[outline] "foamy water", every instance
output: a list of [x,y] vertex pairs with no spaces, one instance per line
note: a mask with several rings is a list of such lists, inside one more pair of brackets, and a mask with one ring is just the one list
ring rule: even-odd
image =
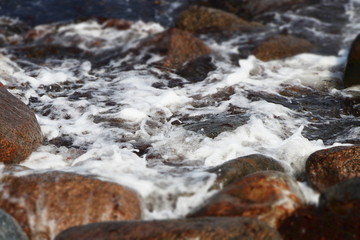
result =
[[[144,219],[172,218],[184,216],[215,192],[209,190],[216,176],[205,171],[209,167],[216,166],[234,158],[255,153],[267,155],[279,160],[291,175],[303,174],[306,159],[314,151],[339,144],[325,145],[323,139],[308,139],[302,134],[304,128],[310,124],[306,111],[301,112],[263,99],[248,99],[249,92],[265,92],[279,97],[284,86],[308,87],[321,91],[330,96],[348,93],[335,88],[341,77],[348,46],[360,24],[355,12],[359,11],[359,1],[353,1],[347,7],[348,24],[341,36],[343,47],[338,55],[327,56],[312,54],[301,54],[287,59],[268,62],[263,62],[252,56],[240,60],[237,67],[228,62],[228,54],[237,53],[238,39],[218,43],[208,38],[203,38],[219,59],[213,63],[218,67],[203,81],[173,88],[154,88],[153,84],[166,81],[156,74],[159,70],[148,65],[137,65],[131,71],[120,70],[119,66],[128,59],[113,59],[107,66],[95,67],[88,61],[79,59],[55,60],[49,59],[46,64],[37,65],[26,60],[11,61],[6,55],[0,58],[1,82],[14,87],[9,91],[34,108],[46,142],[21,165],[40,171],[61,170],[83,174],[94,174],[105,180],[116,182],[135,189],[143,198],[144,210]],[[57,43],[64,44],[62,37],[77,37],[83,40],[78,47],[97,53],[121,46],[129,50],[138,40],[165,29],[156,23],[135,22],[129,30],[121,31],[111,28],[103,29],[99,23],[90,20],[85,22],[65,25],[58,29]],[[214,138],[210,138],[201,133],[188,130],[180,124],[173,124],[184,117],[227,115],[230,107],[241,108],[246,119],[245,123],[230,131],[223,132]],[[226,101],[207,101],[212,95],[231,87],[235,91]],[[307,187],[306,183],[300,183],[309,202],[316,202],[318,195]],[[359,136],[359,128],[351,128],[343,138],[350,139]],[[102,40],[102,46],[94,49],[85,44],[95,39]],[[60,138],[69,140],[69,144],[57,147],[53,141]],[[158,61],[162,57],[153,55],[146,64]],[[138,153],[144,145],[148,146],[148,153]],[[59,90],[53,90],[54,86],[59,86]],[[290,96],[286,101],[292,101]],[[201,102],[200,107],[194,107]]]

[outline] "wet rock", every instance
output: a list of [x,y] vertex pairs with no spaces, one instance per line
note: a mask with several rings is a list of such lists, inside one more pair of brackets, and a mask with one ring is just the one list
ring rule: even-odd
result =
[[345,180],[360,176],[360,146],[343,146],[339,147],[335,147],[315,152],[308,157],[306,164],[306,171],[307,177],[312,186],[316,189],[322,192],[329,187]]
[[0,239],[3,240],[8,240],[12,239],[17,240],[27,240],[28,238],[18,224],[15,219],[14,219],[8,214],[2,210],[0,208]]
[[324,192],[320,195],[320,199],[319,206],[334,214],[343,216],[360,215],[360,191],[359,193],[360,185],[360,178],[359,177],[350,179],[330,187]]
[[106,182],[93,178],[70,173],[56,172],[46,172],[48,173],[26,175],[18,177],[4,174],[1,180],[0,207],[4,209],[16,219],[24,230],[30,239],[53,239],[57,233],[72,226],[102,221],[121,220],[135,220],[140,218],[141,214],[140,204],[138,196],[132,191],[124,187],[114,183]]
[[0,83],[0,161],[6,164],[19,163],[28,157],[42,142],[42,134],[34,113],[22,102],[7,91],[5,87]]
[[199,39],[195,38],[191,33],[180,29],[172,28],[156,35],[145,41],[141,44],[141,47],[149,47],[151,52],[153,52],[165,56],[164,60],[159,64],[159,67],[165,70],[169,70],[178,69],[183,66],[184,63],[191,61],[203,56],[210,54],[211,50]]
[[141,240],[150,240],[165,239],[169,240],[182,239],[199,239],[214,240],[221,239],[225,240],[236,239],[249,239],[260,240],[281,239],[276,230],[271,228],[265,224],[253,219],[243,218],[200,218],[196,219],[165,220],[159,221],[141,221],[117,222],[97,223],[71,228],[59,234],[55,239],[60,240],[76,239],[79,240],[112,239],[117,239],[130,240],[134,239]]
[[302,3],[307,0],[250,0],[252,1],[244,0],[225,0],[221,1],[213,0],[207,0],[206,3],[212,7],[222,9],[226,11],[231,12],[247,19],[253,18],[263,13],[275,10],[277,11],[293,9],[297,7]]
[[261,24],[247,21],[240,18],[235,15],[216,9],[199,6],[193,6],[188,9],[182,12],[179,16],[176,22],[176,26],[181,29],[197,33],[213,31],[250,31],[259,30],[262,26]]
[[209,199],[206,203],[188,216],[189,217],[220,216],[240,216],[256,218],[276,228],[281,221],[297,209],[303,205],[303,196],[301,191],[295,180],[286,174],[278,172],[266,171],[268,172],[260,172],[249,175],[229,185]]
[[208,171],[217,175],[217,178],[212,188],[218,188],[225,187],[245,176],[256,172],[263,171],[276,171],[283,172],[285,171],[279,162],[272,158],[259,154],[255,154],[237,158],[229,161],[219,166],[209,169]]
[[191,82],[199,82],[203,80],[207,77],[208,73],[215,70],[216,66],[212,63],[212,60],[210,56],[204,56],[197,58],[192,61],[188,62],[185,64],[179,69],[178,69],[176,73]]
[[349,87],[360,84],[360,35],[358,35],[354,41],[350,49],[349,56],[348,54],[347,62],[343,78],[343,82],[345,87]]
[[259,59],[263,61],[269,61],[277,59],[280,59],[296,55],[302,53],[311,51],[314,47],[314,45],[308,41],[304,39],[298,38],[293,36],[281,35],[277,35],[261,43],[253,50],[253,54]]
[[350,240],[355,240],[360,238],[360,214],[343,217],[332,213],[323,208],[317,208],[313,206],[304,208],[299,209],[281,223],[278,229],[284,240],[301,240],[305,239],[318,240],[330,239],[339,240],[345,239]]

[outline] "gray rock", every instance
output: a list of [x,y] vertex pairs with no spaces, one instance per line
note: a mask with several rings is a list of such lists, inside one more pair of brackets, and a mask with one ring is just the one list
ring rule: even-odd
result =
[[2,210],[0,208],[0,240],[28,240],[27,236],[25,234],[18,224],[15,219],[8,214]]

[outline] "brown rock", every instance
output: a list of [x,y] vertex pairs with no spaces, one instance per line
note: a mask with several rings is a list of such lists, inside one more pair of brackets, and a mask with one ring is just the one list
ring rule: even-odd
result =
[[306,173],[309,181],[314,188],[322,192],[329,187],[338,183],[345,180],[356,177],[360,176],[360,146],[342,146],[340,147],[335,147],[315,152],[308,157],[306,164]]
[[130,190],[115,183],[105,182],[92,178],[71,173],[53,172],[49,172],[41,174],[35,174],[19,177],[4,175],[1,180],[0,207],[6,211],[16,219],[27,234],[30,239],[53,239],[57,233],[72,226],[102,221],[119,220],[130,220],[139,219],[141,216],[140,204],[138,196]]
[[306,207],[308,208],[299,209],[281,223],[279,227],[279,231],[284,240],[302,240],[306,239],[317,240],[355,240],[360,239],[360,218],[359,214],[345,217],[332,214],[326,211],[326,209],[311,207]]
[[19,163],[28,157],[42,142],[42,134],[34,113],[22,102],[7,91],[2,84],[0,87],[0,161],[6,164]]
[[249,22],[240,18],[235,15],[219,10],[211,8],[197,6],[193,6],[188,9],[182,12],[179,16],[176,22],[176,26],[181,29],[186,30],[191,32],[195,32],[220,31],[247,31],[256,30],[263,26],[259,23]]
[[191,61],[199,57],[204,56],[210,54],[211,50],[200,40],[196,38],[189,32],[174,28],[173,28],[158,34],[142,43],[142,45],[146,47],[150,47],[150,51],[158,53],[165,55],[165,59],[161,62],[161,67],[165,69],[177,69],[181,67],[185,62]]
[[227,11],[234,13],[242,17],[249,19],[253,18],[263,13],[274,10],[278,11],[282,10],[286,10],[295,8],[306,0],[221,0],[223,1],[215,0],[207,0],[207,5]]
[[260,172],[249,175],[231,184],[212,197],[202,206],[189,215],[189,217],[212,216],[241,216],[255,218],[267,223],[272,227],[276,227],[280,221],[288,216],[298,208],[303,205],[303,198],[302,193],[298,186],[296,181],[292,178],[283,173],[267,171],[268,172]]
[[253,50],[253,54],[259,59],[263,61],[267,61],[284,58],[296,55],[302,53],[311,51],[314,47],[314,45],[308,41],[304,39],[299,38],[292,36],[281,35],[277,35],[261,43]]
[[262,240],[281,239],[276,230],[271,228],[265,224],[253,219],[243,218],[199,218],[197,219],[165,220],[159,221],[148,221],[112,222],[91,224],[72,228],[61,233],[54,239],[59,240],[77,239],[75,240],[93,240],[97,239],[118,240],[158,240],[162,239],[171,240],[188,240],[192,239],[215,240],[221,239],[224,240],[247,239]]
[[360,34],[359,34],[354,41],[352,45],[349,53],[345,70],[343,78],[343,82],[345,87],[349,87],[360,84]]
[[229,161],[219,166],[212,168],[207,171],[217,174],[217,178],[212,188],[220,188],[226,186],[243,177],[250,174],[261,171],[276,171],[283,172],[285,171],[279,162],[272,158],[259,154],[255,154],[237,158]]

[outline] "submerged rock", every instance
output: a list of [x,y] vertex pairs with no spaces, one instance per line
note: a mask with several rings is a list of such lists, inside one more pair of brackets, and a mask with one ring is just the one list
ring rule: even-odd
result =
[[358,35],[354,41],[350,49],[349,56],[348,54],[347,62],[343,78],[343,82],[345,87],[349,87],[360,84],[360,35]]
[[317,151],[310,155],[306,163],[306,170],[307,178],[314,188],[322,192],[329,187],[345,180],[360,176],[360,146],[342,146],[338,147],[335,147],[323,150]]
[[292,36],[282,35],[278,35],[266,40],[258,45],[253,51],[253,55],[255,55],[259,59],[263,61],[267,61],[284,58],[296,55],[302,53],[311,51],[314,47],[314,45],[308,41],[304,39],[299,38]]
[[76,239],[81,240],[110,239],[134,240],[153,240],[164,239],[171,240],[184,239],[229,240],[239,239],[258,240],[276,240],[281,238],[277,231],[265,224],[253,219],[243,218],[199,218],[197,219],[163,220],[159,221],[137,221],[117,222],[97,223],[71,228],[59,234],[55,239],[60,240]]
[[71,173],[57,172],[48,172],[41,174],[33,174],[19,177],[7,175],[4,175],[1,180],[0,207],[4,209],[16,219],[27,234],[30,239],[53,239],[57,233],[72,226],[102,221],[121,220],[133,220],[141,218],[141,209],[139,199],[136,193],[124,187],[114,183],[106,182],[96,179]]
[[6,164],[19,163],[27,158],[42,142],[42,135],[40,127],[33,112],[22,102],[7,91],[5,87],[0,82],[0,161]]
[[260,172],[249,175],[229,185],[209,199],[206,203],[188,216],[189,217],[220,216],[240,216],[254,218],[258,219],[276,228],[281,220],[288,216],[297,209],[303,205],[303,195],[295,179],[283,173],[267,171],[269,172]]
[[29,239],[27,237],[16,221],[16,220],[12,218],[9,214],[0,209],[0,240],[25,240]]
[[240,18],[235,15],[216,9],[198,6],[193,6],[180,14],[176,22],[176,26],[181,29],[196,33],[212,31],[250,31],[259,29],[262,25],[258,23],[249,22]]
[[255,154],[237,158],[229,161],[219,166],[209,169],[208,171],[217,175],[217,178],[212,188],[218,188],[225,187],[237,180],[245,176],[256,172],[263,171],[276,171],[283,172],[285,171],[279,162],[272,158],[259,154]]

